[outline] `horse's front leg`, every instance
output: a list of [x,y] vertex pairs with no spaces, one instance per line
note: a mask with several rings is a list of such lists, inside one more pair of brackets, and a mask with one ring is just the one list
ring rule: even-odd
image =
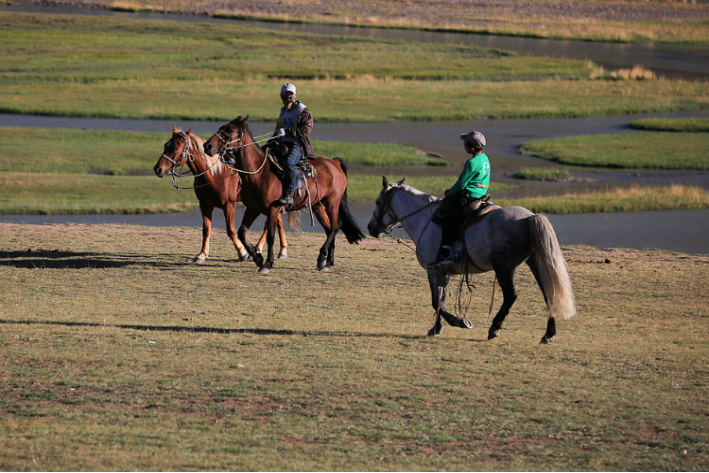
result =
[[211,233],[213,206],[200,204],[200,208],[203,222],[202,231],[202,245],[200,253],[192,261],[197,264],[203,264],[209,255],[209,241]]
[[250,245],[246,239],[246,233],[255,220],[260,214],[259,212],[251,210],[247,208],[244,214],[241,225],[238,231],[238,237],[249,255],[250,255],[257,266],[261,267],[263,263],[263,257],[259,254],[255,252],[255,248],[251,245]]
[[[277,215],[277,226],[279,234],[280,244],[280,251],[278,257],[280,259],[287,259],[287,244],[284,226],[282,216],[279,212]],[[265,245],[267,237],[267,225],[264,227],[264,231],[256,247],[258,253],[263,254],[263,246]]]
[[472,322],[466,318],[459,318],[447,311],[445,307],[447,287],[450,281],[450,276],[438,270],[427,271],[432,300],[432,305],[438,314],[435,323],[428,333],[429,336],[438,336],[442,331],[444,319],[450,325],[456,327],[469,329],[473,327]]
[[238,259],[239,262],[245,261],[249,255],[245,247],[237,237],[235,229],[235,204],[228,201],[223,210],[226,223],[227,233],[228,236],[232,241],[239,256]]
[[268,216],[266,225],[267,229],[267,236],[266,240],[267,246],[267,257],[265,262],[261,266],[258,273],[264,274],[268,274],[273,266],[274,260],[274,255],[273,248],[275,240],[275,235],[277,223],[278,209],[276,208],[271,208]]

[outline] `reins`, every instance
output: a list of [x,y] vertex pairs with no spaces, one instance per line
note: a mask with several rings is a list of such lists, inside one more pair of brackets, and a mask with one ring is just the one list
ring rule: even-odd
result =
[[[191,190],[203,187],[209,186],[216,182],[233,177],[233,174],[216,179],[204,184],[188,187],[184,187],[177,184],[177,177],[181,178],[188,173],[178,173],[175,169],[178,165],[179,161],[186,157],[186,159],[195,162],[195,157],[191,149],[194,142],[183,132],[181,132],[180,137],[186,145],[177,161],[172,159],[163,153],[162,158],[164,158],[173,164],[172,168],[167,172],[172,176],[173,182],[173,187],[179,190]],[[213,170],[216,164],[210,166],[198,148],[197,152],[200,156],[207,167],[207,168],[204,172],[197,174],[192,173],[194,178],[200,177]]]

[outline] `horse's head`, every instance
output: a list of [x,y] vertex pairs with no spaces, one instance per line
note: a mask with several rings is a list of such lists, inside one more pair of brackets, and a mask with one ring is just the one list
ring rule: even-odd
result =
[[234,149],[238,149],[244,146],[245,142],[245,136],[248,135],[247,130],[248,115],[245,119],[240,116],[220,128],[217,132],[204,143],[203,148],[204,152],[211,157],[217,154],[222,155]]
[[391,210],[391,202],[396,191],[400,189],[405,184],[406,178],[396,183],[389,183],[387,177],[383,175],[383,188],[375,202],[375,209],[372,217],[367,227],[371,236],[379,238],[384,233],[389,231],[400,222],[398,218]]
[[185,164],[190,154],[189,146],[191,138],[191,129],[186,133],[179,130],[173,125],[172,138],[165,143],[163,153],[154,167],[154,171],[158,177],[162,178],[167,174],[171,172],[176,168]]

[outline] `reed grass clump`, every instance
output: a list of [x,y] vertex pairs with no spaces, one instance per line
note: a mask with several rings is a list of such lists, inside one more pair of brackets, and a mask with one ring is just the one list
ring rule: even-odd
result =
[[709,208],[709,192],[701,188],[692,186],[673,185],[664,187],[652,187],[634,186],[602,191],[573,193],[551,197],[531,197],[519,199],[495,199],[497,203],[504,206],[519,205],[527,208],[536,213],[565,214],[641,211],[648,211]]
[[630,123],[630,127],[636,129],[658,131],[683,132],[704,133],[709,133],[709,118],[645,118],[636,120]]
[[536,168],[521,168],[517,173],[513,174],[512,178],[524,180],[549,181],[555,181],[568,180],[574,177],[566,170],[558,169]]

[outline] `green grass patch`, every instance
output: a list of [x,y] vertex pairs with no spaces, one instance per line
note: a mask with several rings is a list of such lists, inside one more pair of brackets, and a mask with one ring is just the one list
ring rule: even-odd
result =
[[547,77],[577,78],[589,76],[593,66],[585,61],[528,56],[492,48],[374,39],[364,37],[324,35],[276,31],[241,25],[216,24],[147,20],[99,16],[34,14],[0,12],[0,44],[1,83],[22,82],[76,82],[83,83],[131,79],[152,80],[242,80],[252,78],[286,78],[290,80],[372,78],[419,80],[468,79],[481,80],[536,79]]
[[617,134],[589,135],[539,140],[524,143],[519,148],[522,153],[568,165],[591,166],[595,167],[667,170],[709,170],[709,133],[677,134],[656,132],[658,133]]
[[112,226],[0,224],[2,382],[0,389],[2,463],[5,470],[118,471],[304,471],[513,471],[638,471],[703,470],[709,462],[709,433],[706,428],[709,309],[705,283],[709,278],[708,257],[656,252],[564,247],[579,311],[570,321],[558,321],[554,345],[537,345],[546,327],[544,300],[530,271],[523,266],[516,274],[518,297],[497,339],[487,342],[488,312],[494,281],[491,274],[473,276],[469,330],[448,327],[435,339],[424,336],[433,317],[427,280],[412,251],[390,239],[369,239],[357,246],[337,237],[337,263],[327,275],[314,270],[323,234],[289,234],[289,259],[277,262],[269,276],[259,276],[253,263],[236,263],[233,245],[220,231],[212,240],[210,259],[201,267],[188,262],[200,248],[201,229]]
[[280,107],[278,92],[284,80],[297,83],[300,98],[308,105],[317,122],[363,122],[405,120],[460,120],[472,117],[507,118],[570,117],[683,110],[709,106],[709,84],[704,82],[584,80],[598,71],[591,62],[517,55],[494,49],[271,31],[238,25],[221,25],[73,15],[40,15],[0,12],[0,112],[36,115],[228,121],[239,115],[250,115],[252,120],[275,121]]
[[[74,129],[5,127],[0,135],[0,171],[5,172],[84,174],[90,173],[115,175],[152,174],[152,169],[162,153],[164,144],[171,136],[171,132],[136,132],[116,130],[78,130]],[[349,163],[371,167],[386,166],[448,166],[448,162],[442,159],[431,157],[412,147],[388,143],[375,144],[352,142],[331,142],[314,140],[313,145],[316,154],[330,157],[341,156]],[[215,123],[215,132],[218,127]]]
[[554,181],[567,180],[573,177],[567,170],[539,168],[522,168],[516,173],[512,177],[523,180],[548,181]]
[[709,192],[701,188],[696,187],[673,185],[674,186],[653,188],[641,187],[621,188],[598,192],[576,193],[551,197],[531,197],[519,199],[495,199],[496,203],[505,206],[517,205],[525,207],[536,213],[567,214],[610,212],[646,211],[709,208]]
[[690,132],[709,133],[709,118],[646,118],[636,120],[630,123],[631,128],[646,130],[680,132]]

